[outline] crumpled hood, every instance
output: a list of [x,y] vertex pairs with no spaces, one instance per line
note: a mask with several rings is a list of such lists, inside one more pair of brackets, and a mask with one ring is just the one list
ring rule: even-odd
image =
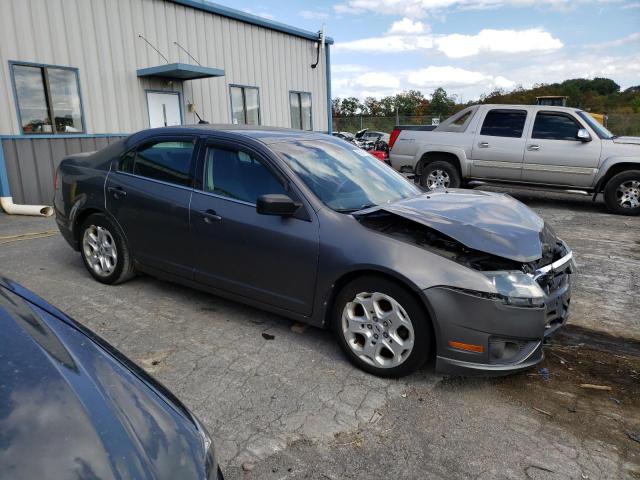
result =
[[469,248],[521,262],[529,262],[539,259],[542,255],[542,243],[540,234],[544,226],[544,221],[524,204],[504,194],[474,190],[441,190],[386,205],[381,205],[377,209],[398,215],[424,225],[440,232],[456,240]]
[[613,142],[619,144],[631,144],[640,145],[640,137],[624,136],[620,137],[613,138]]
[[103,480],[125,478],[149,479],[172,478],[204,478],[202,443],[194,425],[166,403],[161,396],[84,334],[42,308],[29,303],[2,286],[5,282],[0,279],[0,406],[0,478],[24,479],[47,478],[99,478]]

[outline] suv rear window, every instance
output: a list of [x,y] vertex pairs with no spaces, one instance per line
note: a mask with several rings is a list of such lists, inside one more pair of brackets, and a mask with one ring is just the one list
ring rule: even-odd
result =
[[493,109],[488,112],[485,117],[480,134],[482,135],[493,136],[518,138],[522,137],[527,114],[525,110],[499,109]]

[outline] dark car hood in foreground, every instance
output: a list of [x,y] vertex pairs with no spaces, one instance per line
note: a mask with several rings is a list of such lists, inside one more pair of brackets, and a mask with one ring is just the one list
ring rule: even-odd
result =
[[15,293],[29,292],[0,278],[0,478],[23,479],[49,478],[62,479],[162,478],[173,479],[204,478],[204,451],[201,439],[193,421],[168,402],[166,398],[80,330],[57,316],[56,310],[38,307]]
[[382,205],[369,211],[381,210],[401,216],[429,227],[450,237],[470,248],[520,262],[530,262],[542,257],[542,244],[540,234],[544,226],[543,220],[529,208],[520,202],[507,195],[497,193],[474,190],[440,190],[386,205]]

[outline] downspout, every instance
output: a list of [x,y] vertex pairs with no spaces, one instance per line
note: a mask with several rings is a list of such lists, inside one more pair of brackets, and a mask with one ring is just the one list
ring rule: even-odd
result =
[[16,215],[30,215],[47,217],[53,215],[53,208],[49,206],[39,205],[22,205],[14,204],[10,192],[8,178],[3,150],[2,142],[0,139],[0,206],[5,213]]
[[327,42],[325,50],[326,60],[325,64],[326,76],[327,101],[328,123],[328,134],[331,135],[333,131],[332,126],[332,111],[331,74],[330,51],[330,43]]

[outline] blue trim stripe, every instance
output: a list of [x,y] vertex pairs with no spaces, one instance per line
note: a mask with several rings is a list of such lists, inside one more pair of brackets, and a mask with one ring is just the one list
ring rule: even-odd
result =
[[181,63],[168,64],[140,69],[137,70],[137,77],[160,77],[181,80],[191,80],[204,78],[224,76],[225,74],[224,69],[213,68]]
[[2,143],[0,141],[0,197],[11,197],[8,178],[8,173],[6,169],[6,165],[5,163]]
[[[312,32],[294,27],[278,22],[227,7],[204,0],[167,0],[174,3],[204,11],[247,23],[277,31],[314,41],[318,41],[318,33]],[[333,38],[325,37],[325,44],[334,44]]]

